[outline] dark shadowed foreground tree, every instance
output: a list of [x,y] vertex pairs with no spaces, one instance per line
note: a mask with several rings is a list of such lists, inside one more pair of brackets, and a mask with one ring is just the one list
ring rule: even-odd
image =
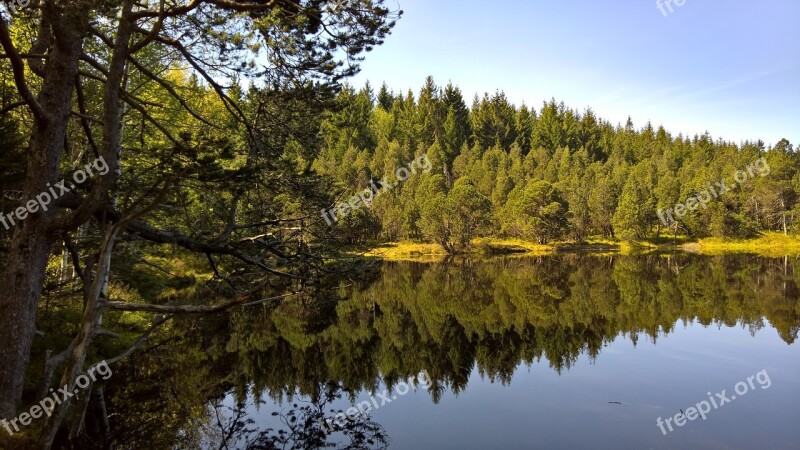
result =
[[[0,22],[1,62],[12,72],[15,97],[1,107],[3,116],[12,114],[28,127],[27,165],[19,177],[22,205],[66,179],[86,162],[102,158],[109,171],[61,194],[53,206],[15,223],[5,261],[0,294],[0,418],[17,416],[48,260],[58,244],[63,243],[83,284],[84,317],[74,340],[64,352],[46,361],[45,380],[49,381],[56,366],[64,366],[63,383],[73,387],[105,310],[147,311],[166,315],[153,324],[163,323],[173,313],[217,311],[246,302],[277,279],[303,280],[314,261],[301,244],[291,249],[271,234],[277,227],[304,227],[296,212],[274,207],[267,192],[280,185],[285,195],[305,189],[297,167],[280,160],[277,148],[290,142],[276,130],[295,126],[281,112],[289,101],[252,93],[246,100],[235,80],[246,79],[270,92],[292,91],[317,103],[337,90],[340,80],[357,72],[360,59],[389,33],[398,14],[384,7],[382,0],[323,1],[319,0],[215,0],[162,1],[43,0],[28,7],[4,10]],[[221,305],[140,305],[107,297],[107,282],[115,245],[122,241],[165,244],[207,257],[217,277],[236,287],[232,299]],[[48,448],[66,412],[66,403],[58,408],[44,428],[40,447]],[[176,68],[191,74],[191,83],[178,83],[172,74]],[[293,136],[291,144],[298,149],[295,161],[302,158],[304,138]],[[93,237],[94,248],[72,243],[76,236]],[[193,197],[195,209],[185,206]]]

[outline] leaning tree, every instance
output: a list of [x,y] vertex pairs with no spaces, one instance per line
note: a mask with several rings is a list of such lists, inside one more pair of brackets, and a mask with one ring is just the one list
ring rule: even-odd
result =
[[[286,208],[275,207],[275,191],[301,197],[313,189],[314,178],[278,157],[280,147],[290,144],[301,154],[310,151],[315,135],[311,124],[297,118],[313,117],[343,79],[356,73],[364,54],[383,41],[401,12],[388,9],[382,0],[54,0],[36,0],[23,9],[17,2],[7,3],[0,19],[0,64],[10,69],[15,98],[0,106],[2,119],[15,117],[29,133],[24,163],[12,178],[19,180],[20,205],[70,176],[76,160],[104,159],[109,171],[60,196],[55,207],[32,214],[13,228],[6,253],[0,292],[0,418],[13,418],[21,401],[47,265],[56,250],[63,247],[83,285],[83,320],[70,346],[46,360],[44,380],[49,383],[56,368],[63,368],[62,384],[72,385],[84,366],[90,343],[99,334],[104,310],[154,312],[153,329],[175,314],[219,311],[249,302],[280,278],[302,284],[318,262],[299,238],[294,246],[274,230],[298,230],[319,214],[297,207],[289,218]],[[138,304],[107,295],[110,266],[121,241],[127,245],[169,245],[206,257],[216,277],[229,289],[225,301],[172,304]],[[47,421],[39,446],[49,448],[66,410],[66,402]],[[212,207],[177,218],[174,211],[191,196]],[[80,141],[87,151],[77,158],[72,143]],[[188,84],[175,79],[174,72],[190,73]],[[75,237],[95,234],[92,246]],[[236,163],[220,163],[235,154]]]

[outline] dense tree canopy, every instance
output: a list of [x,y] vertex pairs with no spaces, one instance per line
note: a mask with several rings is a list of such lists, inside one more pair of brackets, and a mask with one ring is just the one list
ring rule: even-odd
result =
[[[765,230],[798,231],[800,206],[800,158],[786,139],[769,148],[759,141],[735,144],[705,136],[674,136],[662,128],[613,125],[588,110],[579,112],[551,99],[538,109],[514,105],[501,90],[466,101],[461,90],[451,83],[441,87],[429,76],[418,93],[343,86],[344,80],[358,71],[361,58],[389,34],[398,15],[379,0],[215,0],[167,1],[42,0],[23,8],[0,10],[0,257],[3,261],[0,318],[0,418],[14,417],[21,406],[52,386],[72,383],[91,361],[107,358],[117,363],[143,344],[148,335],[180,314],[216,312],[285,294],[320,290],[322,275],[340,270],[333,257],[342,246],[376,240],[415,239],[436,242],[455,254],[480,235],[514,236],[543,243],[596,236],[643,239],[663,232],[657,211],[672,208],[724,178],[730,185],[737,170],[751,173],[738,187],[666,226],[693,236],[746,236]],[[312,348],[317,338],[306,333],[308,310],[297,308],[271,318],[281,333],[251,338],[267,349],[281,334],[290,345],[280,351]],[[70,186],[47,207],[29,215],[31,201],[64,181],[74,180],[87,165],[102,160],[107,170]],[[65,420],[80,425],[85,408],[65,402],[42,428],[39,447],[47,448]],[[461,330],[447,334],[439,328],[424,331],[432,336],[444,333],[462,343],[468,340]],[[335,207],[341,213],[332,224],[318,212]],[[540,312],[534,308],[523,312],[532,324]],[[579,349],[584,343],[555,343],[560,348]],[[506,328],[498,339],[518,339]],[[479,357],[491,359],[490,351],[480,348]],[[400,329],[403,324],[383,323],[379,326]],[[122,327],[125,336],[104,328]],[[324,361],[333,367],[349,361]]]
[[[342,80],[358,72],[363,55],[384,41],[399,15],[380,0],[323,1],[319,0],[218,0],[164,1],[44,0],[0,8],[0,183],[5,223],[0,230],[3,270],[0,297],[0,418],[14,418],[25,395],[41,390],[26,381],[41,297],[53,292],[79,311],[79,321],[70,323],[72,337],[65,342],[48,342],[42,384],[46,390],[58,373],[62,384],[71,386],[89,361],[106,311],[146,311],[167,316],[151,316],[150,326],[158,327],[178,313],[212,311],[243,303],[271,287],[302,291],[319,269],[319,240],[310,238],[321,228],[307,218],[323,205],[325,188],[310,168],[320,149],[321,112],[335,107]],[[158,258],[162,248],[205,259],[211,272],[200,279],[190,272],[163,297],[137,305],[138,297],[114,289],[115,267],[125,267],[131,259]],[[48,449],[62,421],[76,409],[66,400],[46,422],[38,446]],[[84,166],[101,160],[106,170],[77,182]],[[346,145],[371,146],[375,141],[367,134],[353,135]],[[27,206],[46,191],[52,193],[50,208]],[[164,283],[174,282],[175,272],[151,261],[166,274]],[[367,120],[373,111],[371,102],[360,114]],[[64,179],[66,190],[50,191]]]
[[[511,104],[502,92],[475,98],[468,109],[459,88],[450,83],[441,89],[429,76],[416,99],[413,93],[394,94],[384,84],[376,101],[369,86],[361,90],[349,89],[338,96],[344,110],[327,114],[323,125],[326,147],[313,165],[320,174],[331,178],[344,193],[360,187],[354,173],[380,179],[404,161],[426,153],[433,162],[435,170],[401,186],[381,208],[370,210],[381,231],[372,237],[386,239],[425,239],[445,244],[449,217],[445,200],[457,186],[469,185],[492,203],[490,209],[477,208],[489,225],[478,230],[481,234],[515,236],[545,242],[573,239],[580,241],[590,236],[644,239],[658,236],[665,228],[694,237],[717,236],[725,237],[746,236],[765,230],[796,231],[798,226],[800,171],[800,158],[786,139],[768,148],[760,141],[736,143],[712,139],[709,134],[694,137],[674,136],[662,127],[655,129],[649,123],[637,131],[631,119],[617,127],[597,117],[591,109],[579,113],[552,99],[537,110]],[[738,187],[700,208],[666,223],[659,220],[658,211],[674,207],[723,180]],[[763,157],[764,165],[738,186],[736,171],[745,171]]]

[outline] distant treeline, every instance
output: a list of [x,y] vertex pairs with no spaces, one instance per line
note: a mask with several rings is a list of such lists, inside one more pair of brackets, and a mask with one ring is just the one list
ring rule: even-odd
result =
[[[392,191],[375,199],[371,208],[360,208],[336,225],[346,241],[417,239],[438,242],[454,250],[481,234],[523,238],[545,243],[557,240],[583,240],[590,236],[626,239],[648,239],[668,232],[693,236],[746,237],[771,229],[788,233],[797,228],[800,158],[785,138],[769,149],[762,141],[735,143],[714,139],[707,133],[697,137],[673,136],[662,127],[655,128],[649,123],[637,130],[631,120],[616,126],[596,116],[591,109],[581,112],[551,100],[537,109],[511,104],[502,92],[475,98],[469,108],[458,88],[450,84],[440,89],[429,76],[420,92],[396,95],[383,85],[377,95],[369,85],[358,91],[349,87],[339,94],[335,111],[327,114],[322,124],[323,149],[312,165],[317,172],[333,178],[340,194],[349,195],[390,174],[413,158],[426,154],[434,165],[429,174],[417,174]],[[675,207],[720,181],[736,188],[711,200],[688,211],[674,223],[659,220],[657,211]],[[763,157],[762,168],[740,185],[733,180],[736,172],[747,168]]]

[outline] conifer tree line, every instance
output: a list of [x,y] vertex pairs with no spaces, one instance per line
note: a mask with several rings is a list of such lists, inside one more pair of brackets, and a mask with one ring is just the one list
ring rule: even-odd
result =
[[[323,149],[312,165],[316,172],[334,179],[339,192],[354,191],[390,174],[408,160],[426,154],[434,165],[430,173],[413,177],[391,193],[375,199],[371,208],[363,208],[336,225],[342,237],[352,243],[370,239],[393,240],[413,239],[440,243],[449,250],[457,250],[479,235],[521,238],[543,243],[584,240],[590,237],[642,240],[677,234],[693,237],[749,237],[772,230],[789,233],[797,229],[800,158],[786,138],[768,148],[760,139],[737,144],[704,134],[687,137],[649,124],[637,129],[630,118],[625,125],[615,125],[596,116],[592,110],[576,111],[551,99],[538,109],[513,105],[502,91],[475,97],[469,107],[460,89],[451,83],[441,88],[429,76],[419,93],[395,94],[384,84],[376,94],[369,84],[359,90],[347,88],[338,95],[336,111],[328,113],[322,123]],[[763,157],[771,169],[769,176],[753,177],[737,189],[684,216],[680,221],[665,227],[655,211],[670,208],[720,180],[731,182],[735,173]]]

